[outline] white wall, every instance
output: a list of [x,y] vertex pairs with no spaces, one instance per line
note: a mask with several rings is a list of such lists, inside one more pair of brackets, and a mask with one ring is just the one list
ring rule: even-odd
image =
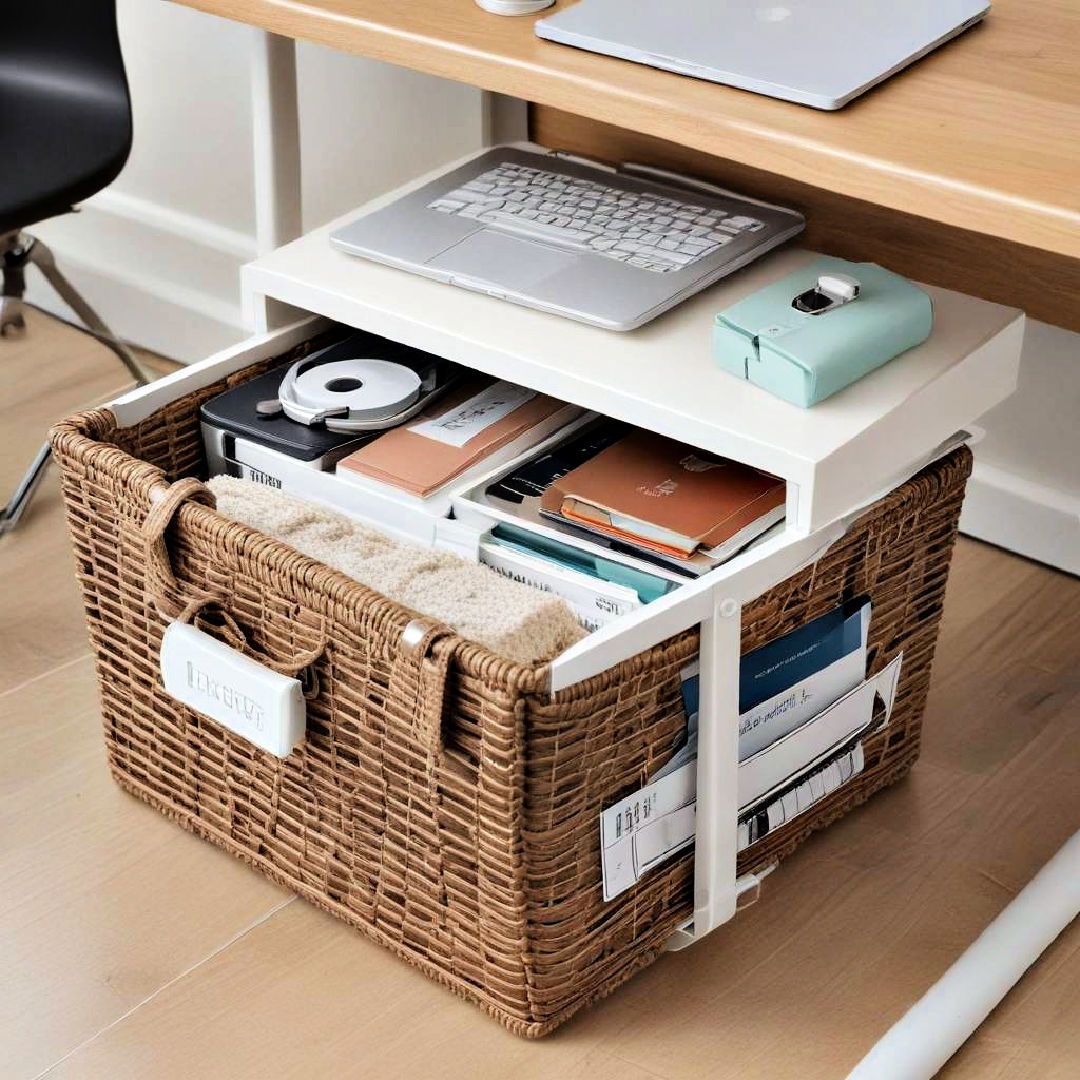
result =
[[[132,90],[135,125],[134,149],[122,175],[108,190],[87,201],[82,211],[34,228],[53,247],[64,268],[118,334],[180,360],[197,359],[242,337],[238,287],[238,267],[254,256],[249,47],[253,29],[169,3],[118,0],[121,39]],[[302,43],[298,51],[305,227],[312,227],[413,176],[482,145],[481,93],[474,88]],[[63,310],[46,285],[31,274],[30,299],[53,310]]]
[[1030,320],[1027,326],[1017,394],[982,418],[987,437],[976,447],[976,468],[969,488],[960,527],[966,533],[1080,575],[1080,335]]

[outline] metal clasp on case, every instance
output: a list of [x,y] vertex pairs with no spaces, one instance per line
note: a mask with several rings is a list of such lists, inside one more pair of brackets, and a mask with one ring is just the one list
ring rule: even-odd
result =
[[812,315],[819,315],[851,302],[858,298],[861,288],[859,281],[853,277],[843,274],[824,274],[819,276],[815,287],[795,296],[792,302],[792,307],[801,312]]

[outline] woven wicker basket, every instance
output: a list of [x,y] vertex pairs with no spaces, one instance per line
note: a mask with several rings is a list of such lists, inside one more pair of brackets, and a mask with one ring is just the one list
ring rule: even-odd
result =
[[[698,633],[686,632],[563,692],[547,694],[545,668],[521,666],[437,627],[414,653],[402,648],[402,631],[416,615],[338,573],[214,512],[207,490],[195,481],[163,486],[204,470],[197,415],[200,403],[268,363],[178,399],[135,426],[118,430],[108,410],[89,411],[59,425],[53,434],[99,678],[108,758],[120,784],[185,827],[255,866],[270,878],[345,920],[525,1036],[541,1036],[654,960],[675,928],[692,914],[693,851],[676,856],[609,904],[602,899],[598,826],[600,812],[636,788],[663,764],[684,724],[678,671],[698,651]],[[749,650],[860,593],[873,598],[869,672],[876,672],[901,649],[906,656],[891,723],[866,741],[864,772],[741,855],[739,871],[762,868],[908,770],[918,753],[920,725],[970,454],[962,449],[928,468],[873,506],[824,557],[743,609],[743,649]],[[159,683],[158,654],[166,619],[182,613],[281,671],[305,671],[309,696],[307,738],[285,761],[275,758],[166,696]]]

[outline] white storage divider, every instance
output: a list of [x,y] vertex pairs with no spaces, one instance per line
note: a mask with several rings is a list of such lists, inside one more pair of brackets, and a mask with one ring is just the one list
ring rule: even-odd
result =
[[709,616],[702,622],[700,632],[698,742],[695,814],[694,913],[692,924],[676,933],[677,947],[695,941],[735,916],[740,888],[735,874],[738,849],[738,707],[741,619],[741,604],[718,588],[712,594]]
[[140,422],[155,411],[186,394],[203,388],[228,375],[262,361],[282,354],[329,327],[329,322],[322,318],[308,315],[280,328],[255,335],[193,364],[183,367],[144,386],[137,387],[107,404],[120,428],[130,427]]

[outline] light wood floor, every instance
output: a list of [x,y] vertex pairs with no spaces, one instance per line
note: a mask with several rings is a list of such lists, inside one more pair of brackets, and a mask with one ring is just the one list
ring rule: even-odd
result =
[[[813,841],[768,880],[762,900],[695,948],[666,957],[615,995],[540,1044],[523,1042],[363,938],[122,794],[109,779],[98,729],[95,687],[55,481],[50,478],[23,527],[0,546],[0,1077],[126,1080],[317,1080],[334,1077],[374,1080],[839,1080],[1080,824],[1080,582],[972,541],[960,544],[928,711],[924,755],[913,776]],[[1080,925],[1065,932],[943,1074],[949,1080],[1076,1080],[1080,1068]],[[0,342],[0,398],[6,402],[0,480],[8,490],[51,419],[108,395],[123,383],[118,365],[100,346],[38,316],[23,343]]]

